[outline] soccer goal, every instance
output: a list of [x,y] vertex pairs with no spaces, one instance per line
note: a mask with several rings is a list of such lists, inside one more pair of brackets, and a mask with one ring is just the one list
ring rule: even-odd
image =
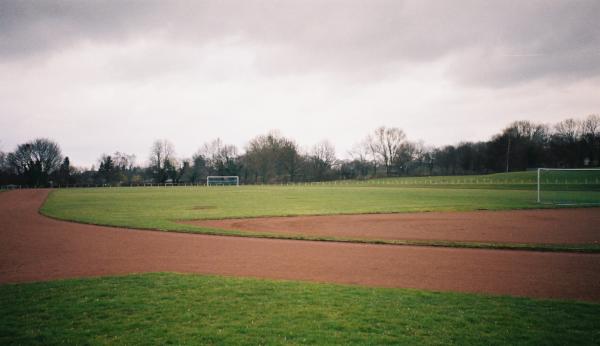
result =
[[537,169],[537,202],[543,204],[574,205],[600,205],[600,168],[576,169],[542,168]]
[[207,186],[239,186],[239,176],[208,176],[207,179]]

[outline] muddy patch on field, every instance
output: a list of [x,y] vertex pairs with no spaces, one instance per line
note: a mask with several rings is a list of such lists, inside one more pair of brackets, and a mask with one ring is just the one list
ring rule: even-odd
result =
[[210,206],[210,205],[208,206],[195,206],[190,209],[193,210],[210,210],[218,208],[215,206]]

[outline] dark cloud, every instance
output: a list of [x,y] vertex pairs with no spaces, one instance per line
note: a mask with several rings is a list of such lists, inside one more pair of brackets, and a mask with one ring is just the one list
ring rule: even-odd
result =
[[4,1],[0,3],[0,61],[13,61],[69,49],[82,42],[109,42],[125,45],[128,40],[160,38],[189,45],[204,45],[215,41],[234,38],[257,48],[258,65],[264,73],[291,73],[320,72],[340,74],[348,76],[361,75],[381,76],[411,65],[445,61],[449,66],[448,72],[453,79],[465,83],[497,87],[542,78],[576,80],[600,75],[600,22],[596,19],[600,10],[600,1],[593,0],[557,1],[508,1],[319,1],[315,0],[281,1],[214,1],[34,1]]
[[142,36],[154,29],[152,19],[161,12],[157,3],[136,1],[17,1],[0,1],[0,57],[4,59],[21,59],[31,55],[50,53],[57,50],[67,49],[82,42],[92,42],[112,40],[123,40],[136,36]]

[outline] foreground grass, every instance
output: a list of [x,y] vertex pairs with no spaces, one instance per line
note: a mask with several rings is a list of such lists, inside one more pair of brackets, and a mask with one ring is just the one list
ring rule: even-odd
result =
[[171,274],[146,274],[128,276],[0,286],[0,344],[293,344],[477,344],[528,344],[535,345],[594,344],[600,340],[598,324],[599,304],[453,293],[440,293],[403,289],[389,289],[279,281]]
[[[53,191],[40,211],[44,214],[55,218],[93,224],[135,228],[226,235],[315,240],[327,240],[378,243],[483,248],[493,248],[550,251],[600,252],[600,244],[556,244],[552,245],[449,242],[445,241],[400,241],[373,239],[359,239],[280,234],[212,229],[177,223],[184,220],[212,219],[275,216],[380,213],[436,211],[496,210],[538,208],[539,204],[535,203],[536,192],[529,189],[518,189],[514,190],[483,188],[450,188],[437,186],[430,188],[387,185],[373,186],[340,185],[330,186],[257,186],[223,187],[163,187],[66,189]],[[600,192],[590,191],[573,191],[569,193],[591,199],[598,198]]]

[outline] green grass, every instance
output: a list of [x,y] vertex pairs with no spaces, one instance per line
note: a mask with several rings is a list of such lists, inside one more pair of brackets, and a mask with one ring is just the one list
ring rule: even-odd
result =
[[[501,173],[483,175],[453,176],[411,177],[385,178],[373,179],[361,181],[339,181],[333,182],[334,185],[341,184],[359,184],[363,186],[379,186],[383,185],[404,186],[437,187],[461,188],[474,189],[515,189],[534,190],[537,186],[537,171]],[[541,182],[543,190],[566,191],[600,191],[600,171],[543,171],[541,175]],[[333,183],[325,182],[326,186]]]
[[539,345],[596,344],[600,339],[599,304],[455,293],[441,293],[404,289],[391,289],[325,284],[173,274],[145,274],[139,275],[0,286],[0,344],[48,345],[53,344],[296,344],[376,344]]
[[[217,187],[154,187],[120,188],[66,189],[53,191],[40,211],[44,214],[55,218],[93,224],[157,230],[243,236],[316,240],[329,240],[377,243],[462,247],[516,249],[557,251],[600,252],[600,244],[549,245],[531,244],[486,243],[435,241],[409,241],[292,235],[212,229],[177,223],[183,220],[212,219],[275,216],[378,213],[439,211],[499,210],[555,207],[551,205],[536,204],[536,191],[519,183],[516,189],[499,188],[495,185],[470,185],[465,189],[466,184],[433,184],[426,187],[387,183],[381,183],[377,181],[327,185],[316,184],[308,185]],[[600,192],[590,188],[589,191],[553,191],[545,193],[560,193],[563,197],[583,201],[600,201]],[[508,175],[492,175],[498,177],[505,179]],[[390,182],[399,180],[391,177]],[[512,177],[519,175],[511,173]]]
[[482,209],[497,210],[541,207],[535,201],[535,192],[526,190],[463,189],[396,187],[310,186],[243,186],[239,187],[194,187],[66,189],[53,191],[41,212],[50,216],[83,222],[97,223],[110,225],[171,230],[194,230],[198,228],[174,223],[178,220],[235,218],[267,216],[316,215],[339,214],[477,210]]

